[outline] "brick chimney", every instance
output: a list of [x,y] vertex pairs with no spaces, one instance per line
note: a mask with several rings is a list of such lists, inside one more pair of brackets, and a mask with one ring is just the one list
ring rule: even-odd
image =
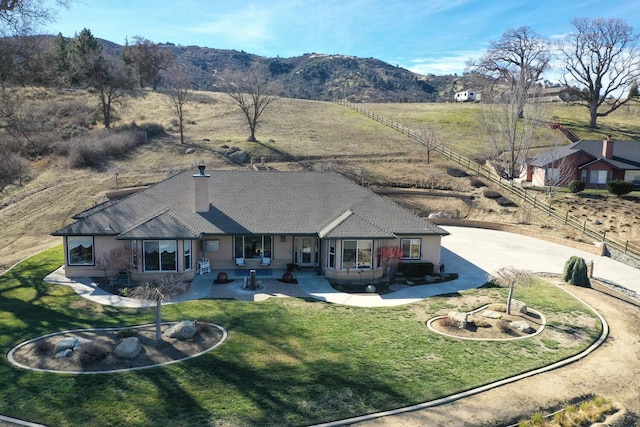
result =
[[205,165],[198,165],[199,173],[193,175],[194,179],[195,189],[195,212],[208,212],[210,204],[209,199],[209,193],[208,188],[210,175],[205,173]]
[[602,152],[602,156],[605,158],[612,159],[614,141],[610,135],[606,138],[608,139],[603,140]]

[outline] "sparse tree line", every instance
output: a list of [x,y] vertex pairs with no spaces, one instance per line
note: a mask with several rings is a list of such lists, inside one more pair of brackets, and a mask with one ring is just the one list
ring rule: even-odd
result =
[[[79,137],[87,136],[86,130],[100,123],[107,129],[112,128],[130,97],[144,95],[140,88],[165,91],[168,107],[174,116],[183,144],[186,112],[192,86],[191,77],[175,62],[170,49],[139,36],[126,43],[121,55],[114,54],[102,45],[86,27],[70,39],[60,34],[53,39],[32,36],[40,24],[54,20],[55,11],[36,0],[13,0],[0,4],[0,127],[0,188],[22,178],[28,160],[52,151],[56,141],[67,141],[63,149],[72,154],[76,148],[102,144],[75,144]],[[590,127],[595,128],[599,117],[605,116],[638,97],[638,81],[640,77],[640,58],[637,45],[639,34],[621,19],[591,19],[581,18],[572,20],[573,31],[559,42],[554,44],[528,27],[507,30],[499,41],[492,41],[484,55],[468,64],[470,74],[489,78],[494,83],[482,101],[491,101],[479,121],[486,134],[493,154],[491,159],[497,171],[507,178],[515,178],[533,142],[544,111],[541,104],[534,101],[542,76],[556,59],[563,65],[562,82],[590,112]],[[248,141],[256,141],[256,132],[264,113],[283,91],[274,78],[283,71],[255,61],[248,61],[242,71],[212,73],[213,88],[227,93],[242,113],[249,131]],[[36,102],[28,106],[17,89],[25,86],[65,89],[82,89],[93,96],[96,105],[75,105],[74,119],[60,120],[60,114],[39,116],[36,110],[47,109]],[[68,164],[88,166],[91,155],[78,153]],[[67,0],[57,0],[57,6],[68,7]],[[114,151],[104,145],[99,151]]]
[[[55,11],[45,8],[39,0],[13,0],[0,3],[0,21],[2,28],[0,43],[0,166],[0,191],[8,184],[22,181],[30,160],[52,153],[65,156],[69,167],[98,167],[105,161],[121,158],[133,148],[145,141],[150,129],[143,129],[133,124],[112,128],[131,97],[144,96],[144,88],[164,92],[167,107],[175,118],[174,122],[179,131],[181,144],[185,142],[184,129],[186,124],[187,105],[192,98],[192,78],[174,59],[170,49],[139,36],[126,43],[120,55],[106,48],[86,27],[69,39],[60,33],[54,38],[33,36],[38,25],[52,20]],[[249,130],[248,141],[256,141],[255,134],[264,112],[278,97],[274,94],[278,90],[266,76],[272,75],[261,64],[249,63],[243,72],[224,72],[211,74],[217,89],[228,93],[243,115]],[[88,93],[95,103],[78,98],[63,104],[47,100],[50,89]],[[93,130],[99,123],[104,126],[105,132]],[[155,133],[162,132],[157,124],[151,130]],[[58,0],[58,5],[67,6],[66,0]],[[146,136],[141,136],[141,130],[147,131]]]

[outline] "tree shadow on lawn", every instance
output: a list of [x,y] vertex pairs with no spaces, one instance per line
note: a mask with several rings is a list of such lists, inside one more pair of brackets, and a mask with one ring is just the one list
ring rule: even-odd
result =
[[[238,422],[248,425],[299,425],[323,422],[357,416],[392,408],[404,406],[411,397],[391,388],[386,384],[365,373],[366,368],[342,363],[319,360],[309,364],[303,364],[298,368],[292,367],[289,362],[271,363],[263,369],[237,362],[218,360],[211,364],[195,366],[190,369],[199,370],[203,377],[214,375],[224,388],[231,388],[250,401],[254,410],[239,416]],[[221,398],[217,404],[223,407],[233,404]],[[300,377],[299,381],[291,380],[291,375]],[[281,377],[285,377],[287,382],[281,383]],[[212,389],[213,394],[223,395]],[[377,406],[384,401],[385,407]]]

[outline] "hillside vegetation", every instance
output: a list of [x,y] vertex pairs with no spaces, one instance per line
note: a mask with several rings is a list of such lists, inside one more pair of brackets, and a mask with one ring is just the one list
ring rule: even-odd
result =
[[[5,187],[0,204],[0,236],[4,244],[0,250],[0,263],[4,268],[42,249],[61,242],[48,234],[71,221],[71,215],[104,201],[107,193],[120,188],[148,185],[167,177],[169,171],[192,169],[200,162],[206,163],[209,170],[248,167],[234,162],[214,151],[222,146],[238,147],[257,159],[263,158],[269,167],[279,170],[333,170],[366,185],[416,187],[435,190],[436,195],[390,195],[393,200],[424,216],[432,212],[446,212],[461,218],[501,221],[511,223],[526,223],[561,237],[580,239],[579,233],[565,230],[559,226],[550,227],[546,218],[538,218],[527,206],[502,207],[483,196],[483,189],[472,186],[472,177],[455,177],[449,172],[457,166],[432,152],[430,165],[426,160],[426,150],[395,130],[372,120],[348,108],[329,102],[282,98],[270,109],[257,133],[259,143],[246,143],[247,130],[243,117],[225,94],[197,91],[187,111],[186,144],[180,144],[177,130],[172,124],[173,118],[162,94],[146,91],[144,95],[132,99],[129,108],[120,112],[120,119],[116,124],[130,128],[164,130],[127,154],[103,159],[90,168],[72,168],[67,154],[54,148],[65,143],[73,153],[75,141],[79,141],[76,148],[89,144],[95,132],[106,132],[94,124],[73,131],[86,139],[51,140],[51,153],[39,156],[29,163],[23,184]],[[364,104],[367,108],[412,127],[427,123],[436,124],[442,142],[461,152],[480,156],[484,148],[484,139],[474,123],[479,104]],[[605,194],[587,197],[557,193],[554,198],[558,203],[584,210],[585,218],[591,220],[603,217],[602,203],[618,213],[607,217],[606,226],[632,240],[640,240],[637,212],[637,197],[612,198]],[[640,132],[636,117],[621,111],[602,120],[602,127],[615,138],[637,138]],[[548,115],[560,117],[584,138],[600,138],[601,135],[583,133],[586,117],[586,108],[563,106],[553,108]],[[36,93],[31,98],[34,103],[55,103],[59,107],[93,102],[90,94],[80,92]],[[554,131],[547,129],[541,131],[537,146],[547,146]],[[62,122],[70,120],[71,115],[58,119]]]

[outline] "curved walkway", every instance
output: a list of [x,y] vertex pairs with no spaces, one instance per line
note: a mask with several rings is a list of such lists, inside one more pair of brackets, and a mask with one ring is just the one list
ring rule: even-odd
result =
[[[566,261],[572,256],[579,256],[588,261],[594,260],[594,276],[612,282],[640,294],[640,271],[606,257],[601,257],[569,247],[522,235],[499,231],[462,227],[442,227],[452,234],[442,239],[442,261],[447,271],[459,273],[459,279],[449,282],[408,287],[392,293],[382,295],[372,294],[352,294],[336,291],[323,276],[318,276],[313,272],[296,274],[299,285],[283,284],[274,279],[261,281],[266,286],[262,294],[268,296],[299,296],[308,295],[316,299],[338,304],[365,307],[394,306],[412,303],[432,296],[456,292],[481,286],[487,281],[487,276],[502,267],[510,266],[535,272],[562,273]],[[45,277],[45,281],[70,286],[81,296],[101,304],[128,307],[141,307],[154,305],[144,301],[116,296],[102,290],[88,279],[67,279],[62,268]],[[196,276],[187,293],[169,302],[173,303],[209,297],[227,297],[227,287],[212,284],[211,275]]]

